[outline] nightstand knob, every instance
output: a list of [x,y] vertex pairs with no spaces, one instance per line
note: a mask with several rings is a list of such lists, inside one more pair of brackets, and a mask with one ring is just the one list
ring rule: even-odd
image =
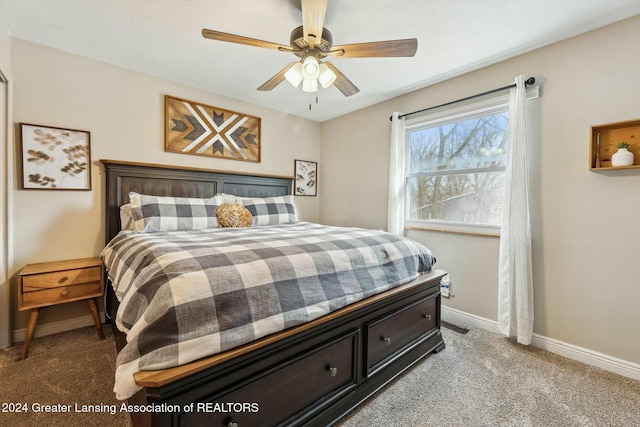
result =
[[62,284],[62,283],[66,282],[69,278],[66,276],[64,276],[60,278],[58,283]]
[[227,425],[227,427],[237,427],[239,426],[238,423],[234,422],[229,422]]
[[425,314],[422,316],[426,319],[430,321],[431,319],[431,315],[429,314]]
[[63,296],[67,296],[69,293],[70,292],[66,289],[64,289],[61,294]]
[[382,339],[385,343],[386,345],[390,345],[391,343],[391,338],[387,337],[382,337]]
[[337,375],[338,369],[338,368],[332,366],[330,367],[329,368],[329,372],[332,377],[335,377]]

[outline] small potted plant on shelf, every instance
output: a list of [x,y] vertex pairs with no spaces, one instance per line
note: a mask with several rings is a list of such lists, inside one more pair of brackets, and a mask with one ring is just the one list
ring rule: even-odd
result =
[[612,155],[611,160],[611,164],[613,167],[628,166],[633,165],[634,159],[634,154],[628,150],[629,144],[625,142],[621,142],[617,144],[617,148],[618,148],[617,152]]

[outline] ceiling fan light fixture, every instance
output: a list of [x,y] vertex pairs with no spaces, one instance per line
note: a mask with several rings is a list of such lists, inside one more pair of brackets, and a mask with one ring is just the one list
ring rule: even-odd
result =
[[294,87],[298,87],[303,80],[302,67],[302,63],[297,63],[289,69],[284,75],[287,81]]
[[320,69],[318,59],[313,55],[307,55],[302,62],[302,74],[305,79],[317,79]]
[[319,66],[319,71],[318,80],[324,89],[333,84],[337,77],[335,73],[325,64],[321,63]]
[[414,38],[346,44],[334,46],[331,32],[324,28],[325,17],[328,7],[328,0],[300,0],[302,12],[302,24],[291,32],[289,46],[264,40],[207,29],[202,29],[202,36],[207,39],[268,49],[294,54],[301,61],[289,64],[256,89],[269,92],[285,80],[295,87],[303,86],[303,91],[312,92],[317,91],[320,83],[324,88],[333,85],[346,97],[357,94],[360,90],[330,62],[321,63],[327,57],[358,58],[413,57],[416,53],[418,41]]
[[302,84],[302,90],[305,92],[317,92],[318,90],[318,80],[315,78],[304,78]]

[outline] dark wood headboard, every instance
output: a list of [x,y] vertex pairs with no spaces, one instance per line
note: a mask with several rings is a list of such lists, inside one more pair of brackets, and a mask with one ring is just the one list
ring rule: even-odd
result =
[[143,194],[163,196],[205,198],[210,197],[218,193],[226,193],[244,197],[270,197],[292,194],[293,177],[246,174],[185,167],[120,161],[101,159],[101,163],[105,166],[106,176],[105,205],[106,213],[106,226],[105,243],[111,240],[120,230],[120,206],[129,202],[128,192],[133,191]]

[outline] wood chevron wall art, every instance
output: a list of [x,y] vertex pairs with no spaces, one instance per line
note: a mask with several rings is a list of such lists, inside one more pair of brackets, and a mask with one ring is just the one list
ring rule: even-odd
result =
[[261,118],[248,115],[166,95],[165,100],[165,151],[172,152],[251,162],[260,162],[260,140]]

